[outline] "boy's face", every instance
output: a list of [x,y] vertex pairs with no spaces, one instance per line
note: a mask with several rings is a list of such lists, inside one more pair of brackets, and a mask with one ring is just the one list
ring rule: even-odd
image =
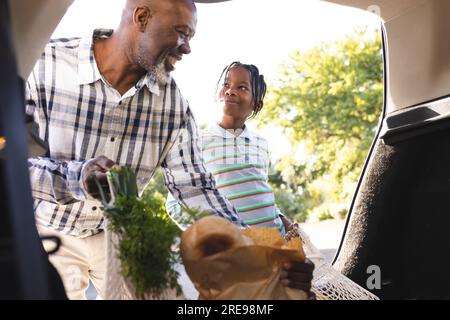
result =
[[219,100],[223,107],[223,113],[235,119],[244,120],[253,112],[253,96],[250,72],[244,68],[239,66],[235,66],[229,70],[225,78],[221,89],[219,93]]

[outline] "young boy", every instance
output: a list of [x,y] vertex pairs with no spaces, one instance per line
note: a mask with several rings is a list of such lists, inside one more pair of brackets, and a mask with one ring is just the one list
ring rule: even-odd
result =
[[[291,222],[281,214],[275,204],[275,198],[272,190],[268,183],[268,175],[269,157],[266,139],[249,130],[245,123],[248,119],[257,115],[262,108],[266,89],[266,84],[263,76],[255,65],[233,62],[224,69],[219,80],[218,100],[223,108],[223,114],[219,123],[214,123],[202,132],[200,143],[205,164],[207,169],[215,178],[217,190],[233,204],[241,219],[251,227],[276,227],[283,235],[291,228]],[[281,280],[283,283],[292,287],[308,291],[311,286],[312,272],[314,268],[313,264],[308,260],[304,263],[287,264]],[[172,218],[183,230],[187,227],[180,222],[183,214],[179,202],[169,193],[166,205],[167,211]],[[179,193],[178,197],[182,203],[183,195]]]

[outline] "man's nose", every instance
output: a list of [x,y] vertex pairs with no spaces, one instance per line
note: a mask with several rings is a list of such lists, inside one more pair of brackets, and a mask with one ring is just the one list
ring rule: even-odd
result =
[[191,49],[190,46],[189,41],[186,40],[181,46],[180,48],[182,53],[184,54],[188,54],[191,53]]

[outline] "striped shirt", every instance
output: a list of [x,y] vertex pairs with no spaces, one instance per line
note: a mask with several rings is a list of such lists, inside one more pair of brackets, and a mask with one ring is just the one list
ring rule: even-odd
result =
[[98,233],[103,228],[104,220],[100,202],[89,196],[84,189],[82,181],[83,170],[88,160],[103,155],[122,165],[127,165],[136,171],[139,192],[143,191],[158,166],[162,166],[166,185],[179,201],[188,207],[196,207],[224,217],[238,224],[243,224],[231,204],[216,189],[212,175],[204,168],[196,124],[187,102],[182,96],[174,80],[170,78],[167,84],[159,84],[153,74],[146,74],[127,92],[121,96],[101,75],[94,59],[93,39],[111,37],[113,30],[97,29],[91,37],[53,40],[48,44],[28,80],[26,89],[27,113],[32,114],[39,127],[39,136],[50,145],[47,157],[29,158],[29,165],[36,220],[38,224],[81,238]]
[[[276,227],[284,234],[283,224],[279,216],[280,212],[276,206],[274,194],[268,183],[268,169],[270,163],[267,144],[265,139],[245,128],[237,132],[224,129],[216,123],[202,132],[201,137],[202,150],[206,167],[214,176],[217,188],[234,206],[245,223],[252,227]],[[177,222],[182,214],[181,209],[176,200],[170,194],[165,206],[172,218]],[[180,227],[185,227],[179,222]]]

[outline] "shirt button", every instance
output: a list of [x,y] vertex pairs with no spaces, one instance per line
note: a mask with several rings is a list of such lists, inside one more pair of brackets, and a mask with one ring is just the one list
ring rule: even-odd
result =
[[96,211],[97,209],[96,205],[95,207],[94,205],[92,208],[93,211]]
[[111,137],[110,140],[112,142],[116,141],[115,140],[115,137]]

